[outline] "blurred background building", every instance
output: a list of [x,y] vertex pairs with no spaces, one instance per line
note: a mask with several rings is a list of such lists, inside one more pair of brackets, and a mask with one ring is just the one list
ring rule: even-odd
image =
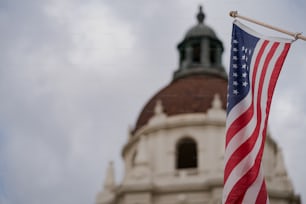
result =
[[[227,75],[222,64],[223,45],[212,28],[205,24],[205,15],[200,7],[197,17],[197,23],[187,31],[182,41],[178,44],[179,60],[178,69],[174,72],[172,81],[164,88],[158,91],[147,103],[142,110],[134,127],[129,133],[127,142],[122,151],[125,168],[123,179],[118,185],[115,181],[114,168],[111,162],[108,168],[103,190],[97,194],[96,204],[217,204],[221,203],[223,180],[223,168],[225,132],[227,85]],[[281,150],[273,139],[268,134],[263,159],[265,176],[271,204],[300,204],[300,198],[295,193],[291,182],[287,175]]]

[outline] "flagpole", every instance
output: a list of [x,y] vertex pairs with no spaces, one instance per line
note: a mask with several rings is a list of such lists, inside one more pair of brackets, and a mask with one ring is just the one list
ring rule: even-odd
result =
[[232,11],[228,14],[232,17],[235,18],[240,18],[247,21],[260,25],[273,30],[289,35],[295,38],[295,40],[300,39],[306,41],[306,36],[303,36],[302,33],[296,33],[285,30],[262,22],[252,19],[251,18],[239,15],[237,11]]

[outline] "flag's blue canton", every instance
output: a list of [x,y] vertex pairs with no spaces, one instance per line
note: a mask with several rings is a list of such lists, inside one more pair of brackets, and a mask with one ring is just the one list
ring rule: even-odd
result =
[[245,97],[248,93],[250,89],[250,81],[249,77],[251,61],[256,44],[259,39],[247,33],[234,24],[233,26],[231,48],[230,71],[229,73],[228,96],[227,113],[229,113],[231,109]]

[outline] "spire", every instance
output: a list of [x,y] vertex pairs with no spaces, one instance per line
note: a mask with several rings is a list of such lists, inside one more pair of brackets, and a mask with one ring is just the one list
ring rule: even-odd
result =
[[162,101],[157,99],[156,104],[154,108],[154,114],[152,118],[151,117],[148,123],[150,125],[155,125],[163,123],[167,116],[164,111],[163,108],[164,110],[162,103]]
[[96,201],[97,204],[110,204],[114,203],[115,195],[115,183],[114,172],[113,161],[109,162],[109,166],[108,166],[104,183],[104,187],[103,191],[102,191],[97,194]]
[[155,115],[160,115],[164,113],[162,104],[161,100],[158,100],[156,103],[154,110]]
[[104,189],[107,190],[111,190],[109,191],[113,190],[113,189],[115,186],[114,168],[113,163],[112,160],[109,164],[106,174],[106,177],[104,183]]
[[214,96],[211,106],[207,113],[207,116],[210,120],[222,122],[225,122],[226,116],[226,112],[222,107],[222,102],[219,94],[217,92]]
[[220,98],[220,95],[219,94],[215,94],[214,97],[213,101],[212,102],[212,108],[215,109],[222,109],[222,102]]
[[197,19],[199,24],[202,24],[205,18],[205,15],[202,10],[202,6],[200,4],[199,9],[199,11],[197,15]]

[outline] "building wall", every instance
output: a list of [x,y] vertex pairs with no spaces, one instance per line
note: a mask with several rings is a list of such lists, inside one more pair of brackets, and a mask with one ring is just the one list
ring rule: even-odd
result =
[[[202,203],[213,204],[221,202],[223,179],[223,169],[224,151],[225,119],[226,115],[225,111],[212,105],[212,108],[205,114],[183,114],[169,117],[162,112],[156,112],[154,116],[148,124],[129,137],[129,141],[123,149],[123,156],[125,164],[125,175],[121,184],[112,187],[107,194],[113,196],[102,196],[103,192],[98,195],[97,203],[118,204],[159,204],[184,203],[193,204]],[[268,136],[265,148],[263,162],[270,199],[270,204],[293,203],[300,203],[294,194],[292,185],[287,175],[281,152],[274,141]],[[196,141],[198,150],[198,168],[194,169],[176,169],[176,146],[178,141],[185,137],[193,138]]]

